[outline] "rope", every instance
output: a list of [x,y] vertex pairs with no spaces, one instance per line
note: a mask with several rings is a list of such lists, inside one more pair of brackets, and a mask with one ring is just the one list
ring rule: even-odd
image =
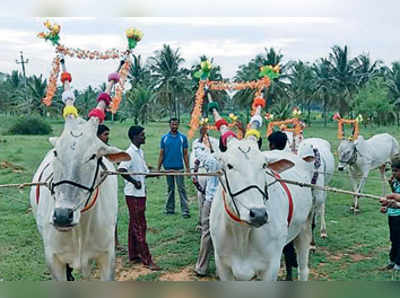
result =
[[169,172],[127,172],[111,171],[107,171],[106,174],[109,175],[141,175],[162,176],[220,176],[223,174],[220,172],[198,173],[186,172],[177,172],[173,171]]
[[[96,185],[96,187],[100,185],[106,178],[109,175],[141,175],[164,176],[221,176],[222,174],[221,172],[201,173],[176,172],[129,172],[109,171],[105,171],[103,172],[99,182]],[[44,186],[49,187],[49,184],[46,182],[31,182],[33,183],[12,184],[8,184],[0,185],[0,188],[13,187],[19,188],[21,189],[25,187],[34,186]]]
[[345,194],[353,195],[353,196],[370,198],[379,200],[382,196],[378,196],[369,194],[358,193],[344,190],[327,186],[321,186],[295,181],[284,179],[280,179],[276,178],[273,174],[266,172],[269,175],[279,181],[282,182],[289,184],[297,185],[301,187],[308,187],[320,190]]

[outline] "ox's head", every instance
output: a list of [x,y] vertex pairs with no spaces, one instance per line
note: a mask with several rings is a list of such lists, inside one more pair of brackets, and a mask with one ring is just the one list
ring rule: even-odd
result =
[[222,177],[223,186],[230,198],[230,207],[238,213],[240,220],[246,222],[250,225],[255,227],[259,227],[265,224],[268,219],[268,215],[266,207],[266,201],[268,198],[268,193],[265,170],[270,167],[279,172],[294,165],[288,160],[274,162],[274,165],[269,164],[264,154],[259,150],[257,142],[254,138],[249,138],[238,140],[232,137],[228,142],[226,152],[216,154],[224,174]]
[[347,165],[352,165],[356,162],[357,156],[357,147],[358,143],[363,139],[360,135],[358,139],[354,141],[345,139],[340,142],[337,152],[338,152],[338,158],[339,160],[338,165],[338,169],[339,171],[343,171]]
[[66,121],[63,133],[57,138],[51,138],[50,141],[54,147],[53,153],[54,157],[52,163],[54,175],[51,190],[55,202],[54,209],[50,222],[59,230],[68,230],[79,223],[81,210],[84,208],[88,200],[95,192],[94,187],[99,181],[100,172],[102,171],[101,162],[101,158],[105,156],[112,161],[117,162],[130,159],[129,155],[116,148],[107,145],[97,138],[96,134],[99,120],[93,117],[86,121],[82,119],[69,117]]

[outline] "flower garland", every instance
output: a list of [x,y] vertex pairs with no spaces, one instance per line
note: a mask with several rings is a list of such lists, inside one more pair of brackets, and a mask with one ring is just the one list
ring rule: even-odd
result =
[[121,51],[117,49],[109,49],[105,51],[91,50],[85,50],[78,48],[69,48],[63,45],[59,44],[56,48],[56,52],[65,55],[63,56],[75,57],[79,59],[102,60],[114,59],[118,59],[122,57],[127,54],[128,54],[128,51]]
[[[283,131],[293,132],[295,135],[299,135],[303,133],[304,127],[299,119],[295,118],[291,118],[293,119],[289,119],[281,121],[271,121],[268,126],[267,133],[267,138],[273,131],[273,127],[278,126],[279,126],[280,130]],[[291,124],[295,127],[291,128],[286,127],[290,124]]]
[[337,136],[339,140],[342,140],[344,137],[344,133],[343,128],[344,124],[349,124],[353,126],[353,133],[351,137],[349,139],[354,141],[355,140],[358,138],[359,134],[359,122],[356,118],[355,120],[349,119],[344,119],[340,118],[342,119],[338,119],[338,131]]
[[110,106],[110,111],[114,114],[116,113],[119,107],[120,103],[122,99],[122,96],[124,89],[125,82],[128,75],[131,63],[131,61],[128,57],[125,62],[121,68],[119,73],[120,77],[118,86],[116,86],[115,90],[115,94],[112,100],[112,102]]
[[[188,139],[192,139],[194,135],[194,132],[198,129],[199,125],[199,121],[202,111],[202,107],[205,93],[204,91],[205,81],[200,81],[199,83],[199,87],[196,93],[195,98],[195,104],[192,113],[190,123],[190,129],[188,133]],[[206,117],[207,121],[205,123],[209,122],[207,118]]]
[[53,98],[57,90],[57,80],[60,70],[60,60],[59,56],[57,56],[53,59],[52,64],[52,69],[50,74],[49,81],[47,87],[46,95],[42,100],[42,101],[46,106],[50,106],[52,102],[52,98]]
[[198,129],[199,125],[199,121],[201,116],[202,111],[203,99],[205,94],[204,92],[204,88],[207,84],[210,90],[234,90],[253,89],[257,89],[255,95],[255,99],[261,97],[261,92],[263,88],[268,88],[271,82],[268,77],[264,77],[259,80],[255,81],[231,83],[216,81],[200,80],[198,89],[196,92],[195,101],[195,105],[192,112],[190,123],[190,129],[188,133],[188,138],[190,139],[194,136],[194,132]]

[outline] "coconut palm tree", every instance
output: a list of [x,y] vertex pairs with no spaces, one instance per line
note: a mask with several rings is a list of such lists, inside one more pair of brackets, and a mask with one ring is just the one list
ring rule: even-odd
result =
[[152,76],[153,86],[156,92],[157,103],[163,105],[169,106],[170,116],[179,117],[179,107],[178,100],[181,100],[187,94],[185,90],[190,89],[190,82],[188,78],[188,71],[183,68],[182,65],[184,61],[180,54],[179,49],[174,50],[168,45],[164,44],[162,49],[155,52],[155,56],[149,58],[151,73],[152,71]]
[[357,79],[357,83],[358,87],[363,87],[370,79],[382,74],[383,72],[383,61],[379,60],[374,61],[371,61],[369,54],[361,54],[355,58],[355,65],[354,63],[355,71],[355,75]]
[[323,110],[324,125],[326,128],[328,119],[327,114],[329,105],[332,101],[334,90],[334,81],[331,76],[331,63],[325,58],[321,58],[313,64],[312,69],[315,74],[313,84],[313,88],[317,99],[319,99],[322,104]]
[[352,97],[357,88],[358,79],[356,72],[356,59],[350,59],[347,46],[345,46],[342,48],[337,45],[332,47],[332,51],[329,55],[330,68],[331,72],[331,76],[334,82],[335,90],[335,98],[338,105],[339,111],[342,115],[349,111],[350,105],[351,107]]

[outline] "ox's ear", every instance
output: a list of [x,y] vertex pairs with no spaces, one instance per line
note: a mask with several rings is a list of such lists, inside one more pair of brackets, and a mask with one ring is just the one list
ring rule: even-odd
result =
[[311,156],[307,156],[302,158],[305,162],[310,163],[308,162],[313,162],[315,159],[315,157]]
[[272,162],[268,163],[268,168],[269,168],[274,171],[280,173],[285,171],[293,167],[294,167],[295,164],[291,161],[286,159],[279,159],[279,160]]
[[58,137],[51,137],[50,136],[49,141],[52,145],[54,148],[58,140]]
[[103,146],[99,148],[97,152],[98,157],[104,156],[111,161],[116,163],[119,162],[132,160],[129,154],[115,147],[107,146]]

